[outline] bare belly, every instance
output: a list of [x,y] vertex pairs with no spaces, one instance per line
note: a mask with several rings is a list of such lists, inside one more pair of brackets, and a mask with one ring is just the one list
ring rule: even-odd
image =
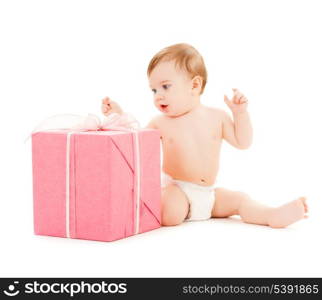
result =
[[219,167],[219,158],[220,144],[207,145],[209,149],[200,147],[194,147],[192,151],[181,151],[184,149],[170,149],[164,146],[163,155],[163,171],[174,179],[190,182],[204,186],[209,186],[214,184],[216,179]]

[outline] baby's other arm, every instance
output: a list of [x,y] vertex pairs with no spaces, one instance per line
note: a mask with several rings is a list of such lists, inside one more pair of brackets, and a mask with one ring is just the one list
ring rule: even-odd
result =
[[[108,97],[105,97],[102,101],[101,107],[102,113],[106,116],[110,115],[112,113],[117,113],[122,114],[123,112],[122,108],[120,106],[117,102],[113,101]],[[145,128],[156,129],[158,129],[157,121],[160,118],[156,117],[149,122]]]
[[120,106],[117,102],[113,101],[108,97],[105,97],[102,101],[101,107],[102,113],[106,116],[110,115],[112,113],[117,113],[122,114],[123,112],[123,111]]
[[231,110],[233,115],[233,121],[226,111],[221,111],[222,123],[222,134],[224,139],[233,146],[239,149],[248,149],[252,142],[252,127],[250,119],[249,114],[246,109],[248,101],[247,98],[236,89],[233,89],[234,95],[230,101],[225,94],[225,101],[228,106]]
[[162,139],[161,128],[162,121],[160,120],[160,116],[157,116],[155,117],[149,122],[145,128],[154,129],[158,130],[160,134],[160,138]]
[[156,129],[158,129],[156,124],[156,120],[155,119],[157,118],[153,118],[147,125],[145,128]]
[[164,119],[162,115],[157,115],[147,124],[146,128],[157,129],[157,130],[161,130],[163,122]]

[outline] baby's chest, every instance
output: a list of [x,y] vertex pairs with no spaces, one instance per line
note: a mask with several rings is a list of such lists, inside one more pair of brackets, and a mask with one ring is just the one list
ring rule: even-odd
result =
[[168,145],[176,146],[191,147],[203,147],[217,143],[221,141],[222,133],[220,126],[216,126],[216,124],[212,124],[212,127],[208,124],[203,124],[200,122],[196,124],[166,124],[160,128],[162,142]]

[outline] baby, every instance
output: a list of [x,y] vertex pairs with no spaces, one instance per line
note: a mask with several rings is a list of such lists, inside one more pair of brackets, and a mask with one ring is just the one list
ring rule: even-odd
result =
[[[147,127],[159,130],[161,136],[163,153],[162,214],[162,225],[167,226],[177,225],[186,220],[205,220],[211,218],[223,218],[235,215],[239,215],[244,222],[254,224],[267,225],[274,228],[282,228],[306,217],[307,210],[306,199],[302,197],[278,207],[274,208],[263,205],[251,199],[247,194],[214,186],[219,167],[219,155],[223,139],[233,146],[239,149],[246,149],[252,144],[252,127],[249,115],[247,111],[248,99],[237,89],[233,89],[233,96],[231,100],[225,95],[224,100],[232,113],[233,119],[224,111],[220,109],[207,107],[201,104],[200,99],[207,82],[207,73],[203,59],[196,49],[187,44],[175,44],[162,50],[153,57],[149,64],[147,72],[150,86],[154,95],[154,105],[162,113],[151,120]],[[107,116],[112,113],[123,113],[121,107],[107,97],[102,100],[102,113]]]

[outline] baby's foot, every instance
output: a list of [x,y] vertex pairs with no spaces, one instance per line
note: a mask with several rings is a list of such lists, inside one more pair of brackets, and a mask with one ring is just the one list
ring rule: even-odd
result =
[[308,217],[304,214],[308,212],[308,207],[306,203],[306,199],[305,197],[301,197],[281,206],[273,209],[269,217],[268,224],[270,227],[275,228],[282,228],[287,226],[295,222]]

